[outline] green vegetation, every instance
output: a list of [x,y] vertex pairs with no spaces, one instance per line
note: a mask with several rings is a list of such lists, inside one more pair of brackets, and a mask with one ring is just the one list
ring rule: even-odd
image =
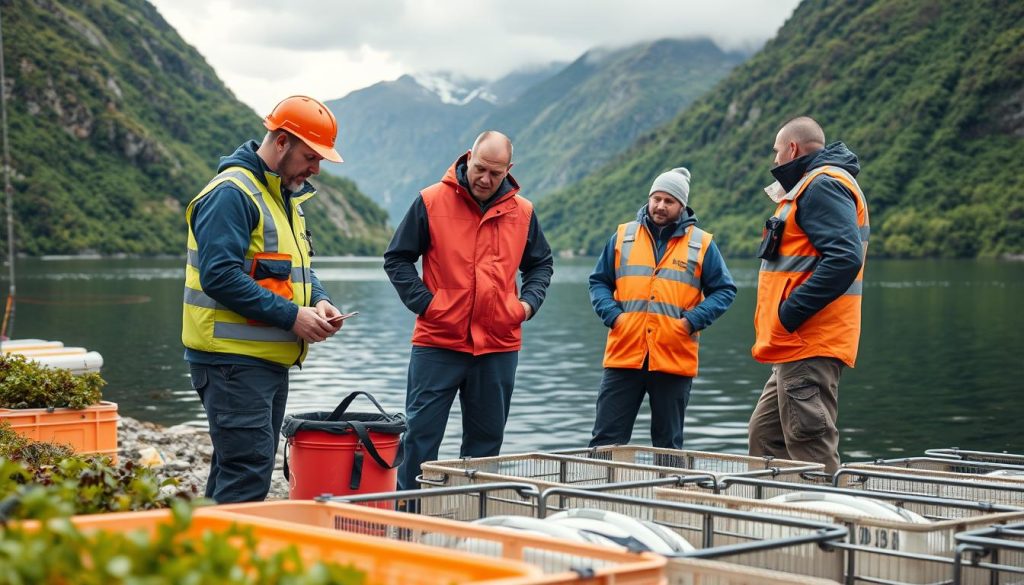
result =
[[325,585],[356,585],[365,581],[365,575],[354,568],[319,562],[305,563],[294,545],[270,554],[263,552],[251,528],[235,525],[222,532],[205,531],[198,537],[190,533],[191,511],[186,504],[178,504],[173,509],[173,522],[157,526],[152,536],[140,531],[114,532],[80,530],[67,518],[52,518],[35,527],[13,525],[0,528],[0,575],[5,583],[78,583],[84,585],[143,583],[152,585],[207,584]]
[[771,182],[771,148],[778,126],[796,115],[810,114],[822,123],[829,141],[842,140],[861,157],[861,180],[872,216],[871,256],[900,257],[995,257],[1024,254],[1024,115],[1024,3],[987,0],[983,1],[918,2],[907,0],[840,2],[806,0],[765,48],[668,125],[641,139],[631,150],[586,179],[543,200],[539,205],[542,222],[555,249],[594,254],[604,245],[616,225],[633,218],[656,174],[682,164],[694,172],[690,201],[704,227],[713,233],[726,256],[752,257],[764,220],[775,208],[760,189]]
[[744,59],[741,54],[724,52],[708,39],[687,40],[665,39],[616,50],[591,50],[555,77],[533,87],[514,102],[496,111],[463,135],[463,144],[470,144],[481,129],[496,128],[510,134],[516,145],[516,176],[523,188],[524,194],[536,200],[558,188],[579,180],[613,158],[643,134],[673,118],[710,89]]
[[101,398],[101,390],[105,383],[98,373],[75,375],[65,369],[47,368],[18,354],[0,354],[0,408],[24,409],[29,408],[55,408],[64,407],[82,409],[99,402]]
[[6,422],[0,421],[0,501],[4,501],[3,512],[7,518],[24,519],[40,519],[85,514],[165,508],[178,500],[192,500],[196,494],[177,488],[177,481],[173,479],[161,481],[153,470],[127,462],[115,465],[105,456],[76,455],[66,446],[28,440],[13,431]]
[[[185,239],[184,206],[214,174],[216,162],[245,140],[262,136],[264,131],[256,113],[236,99],[197,52],[184,42],[147,0],[90,0],[83,2],[52,2],[40,0],[3,1],[10,133],[18,251],[28,255],[84,253],[183,254]],[[326,209],[331,210],[331,221],[319,221],[320,254],[381,253],[388,237],[382,214],[351,182],[331,184],[308,208],[310,218]]]

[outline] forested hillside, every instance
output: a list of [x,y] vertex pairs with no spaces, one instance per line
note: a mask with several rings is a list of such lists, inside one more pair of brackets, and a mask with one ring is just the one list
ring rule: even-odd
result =
[[[16,218],[15,229],[19,253],[30,255],[83,253],[180,254],[185,250],[184,206],[212,176],[219,158],[247,139],[261,137],[264,131],[258,115],[234,97],[200,55],[175,32],[146,0],[91,0],[84,2],[36,0],[2,0],[9,131]],[[309,204],[309,214],[319,236],[320,254],[380,253],[387,239],[386,216],[350,182],[327,177],[320,196]],[[318,217],[322,213],[331,217],[330,222]]]
[[842,140],[859,155],[863,169],[860,179],[871,211],[873,256],[912,257],[994,257],[1024,254],[1024,8],[1024,3],[1009,1],[968,1],[864,0],[845,2],[805,0],[773,39],[761,51],[673,121],[641,139],[631,150],[580,182],[541,201],[541,218],[555,248],[576,253],[596,253],[617,224],[630,219],[644,201],[652,179],[660,172],[683,164],[692,170],[691,206],[728,255],[749,256],[755,248],[764,219],[774,208],[760,188],[770,183],[771,148],[778,127],[789,118],[807,113],[823,124],[828,140]]

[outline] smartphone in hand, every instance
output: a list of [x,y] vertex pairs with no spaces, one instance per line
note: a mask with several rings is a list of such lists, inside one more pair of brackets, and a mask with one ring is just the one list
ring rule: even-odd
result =
[[343,321],[347,319],[358,315],[360,313],[357,311],[353,311],[353,312],[341,314],[334,316],[326,320],[332,325],[338,325]]

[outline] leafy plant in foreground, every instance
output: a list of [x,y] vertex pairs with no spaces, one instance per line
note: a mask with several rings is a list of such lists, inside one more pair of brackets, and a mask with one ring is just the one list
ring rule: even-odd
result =
[[101,390],[105,383],[98,373],[75,375],[64,369],[49,369],[18,354],[0,354],[0,408],[24,409],[29,408],[54,408],[65,407],[81,409],[97,403],[101,398]]

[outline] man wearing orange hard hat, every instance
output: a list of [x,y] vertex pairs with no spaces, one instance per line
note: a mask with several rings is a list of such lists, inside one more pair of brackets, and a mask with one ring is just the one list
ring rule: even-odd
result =
[[192,381],[207,414],[214,449],[205,496],[220,503],[264,500],[269,490],[288,392],[288,368],[302,363],[310,345],[333,336],[341,327],[340,312],[332,303],[311,268],[312,240],[301,206],[316,193],[307,179],[319,173],[321,160],[343,161],[335,148],[337,125],[334,115],[321,102],[305,96],[293,96],[281,101],[263,121],[268,131],[260,144],[251,139],[219,162],[218,173],[187,206],[188,235],[182,337]]

